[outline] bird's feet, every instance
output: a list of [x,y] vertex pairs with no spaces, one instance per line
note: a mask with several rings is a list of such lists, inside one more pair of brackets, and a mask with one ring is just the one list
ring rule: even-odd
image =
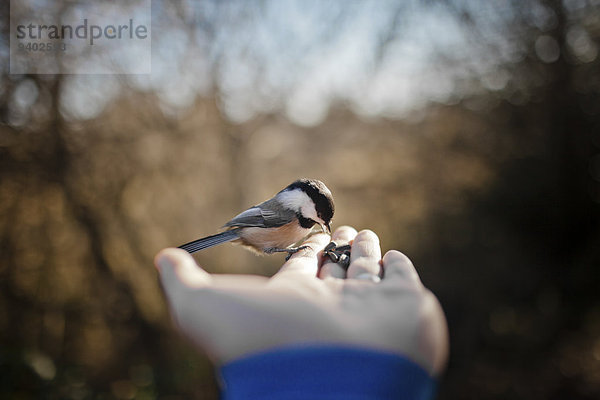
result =
[[303,245],[298,247],[280,248],[267,248],[263,251],[267,254],[272,254],[278,252],[284,252],[288,253],[284,261],[288,261],[292,255],[300,251],[311,247],[307,245]]

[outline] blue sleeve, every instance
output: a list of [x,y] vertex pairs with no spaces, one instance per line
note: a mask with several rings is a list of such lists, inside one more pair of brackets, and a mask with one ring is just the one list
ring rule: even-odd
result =
[[251,355],[233,361],[220,368],[223,400],[257,399],[276,400],[321,400],[340,399],[355,400],[378,399],[423,400],[433,398],[435,391],[435,380],[421,367],[404,357],[393,353],[369,349],[339,346],[318,346],[312,345],[281,348]]

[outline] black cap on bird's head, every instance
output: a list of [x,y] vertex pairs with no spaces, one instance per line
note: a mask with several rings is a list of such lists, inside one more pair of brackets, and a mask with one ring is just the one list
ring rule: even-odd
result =
[[315,179],[299,179],[288,186],[284,190],[302,189],[310,198],[314,202],[317,215],[323,222],[325,226],[323,228],[330,234],[330,224],[334,214],[335,209],[333,199],[331,192],[323,182]]

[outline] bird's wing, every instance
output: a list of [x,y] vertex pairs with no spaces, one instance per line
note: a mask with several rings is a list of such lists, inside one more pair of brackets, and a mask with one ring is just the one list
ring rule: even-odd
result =
[[285,210],[276,203],[271,200],[269,200],[239,214],[225,224],[225,227],[262,227],[269,228],[282,226],[292,221],[295,217],[295,213],[290,210]]
[[222,243],[238,239],[239,238],[238,229],[234,229],[199,239],[185,244],[178,247],[190,252],[190,254],[195,252],[215,246]]

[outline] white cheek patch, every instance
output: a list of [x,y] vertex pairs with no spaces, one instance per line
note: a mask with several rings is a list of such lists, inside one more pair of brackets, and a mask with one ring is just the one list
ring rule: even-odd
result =
[[301,214],[306,218],[310,219],[314,221],[320,221],[320,219],[317,215],[314,203],[309,197],[310,205],[304,205],[301,209]]
[[320,220],[317,215],[314,202],[312,200],[305,192],[300,189],[290,190],[281,192],[278,197],[281,202],[285,208],[291,209],[295,211],[300,211],[303,217],[311,219],[315,221],[319,221]]

